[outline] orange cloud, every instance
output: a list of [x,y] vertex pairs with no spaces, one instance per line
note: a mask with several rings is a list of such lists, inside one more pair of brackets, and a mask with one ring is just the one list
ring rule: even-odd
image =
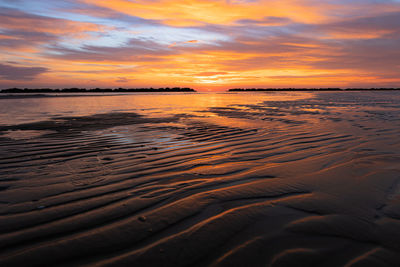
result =
[[305,1],[291,0],[270,0],[242,2],[239,4],[221,0],[217,1],[213,0],[204,0],[184,1],[168,0],[152,1],[150,5],[148,1],[142,0],[135,1],[121,0],[84,0],[85,3],[114,10],[122,13],[134,16],[140,16],[146,19],[159,20],[169,25],[182,27],[187,26],[200,25],[205,23],[214,24],[231,24],[239,20],[252,18],[250,19],[262,20],[268,16],[288,17],[299,22],[320,22],[326,18],[323,11],[324,5],[312,3],[307,4]]

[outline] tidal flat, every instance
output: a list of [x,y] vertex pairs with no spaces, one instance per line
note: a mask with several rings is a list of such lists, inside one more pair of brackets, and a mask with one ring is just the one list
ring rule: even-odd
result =
[[219,93],[168,93],[101,96],[0,98],[0,266],[79,266],[300,266],[365,266],[400,266],[400,91],[339,92],[241,92]]

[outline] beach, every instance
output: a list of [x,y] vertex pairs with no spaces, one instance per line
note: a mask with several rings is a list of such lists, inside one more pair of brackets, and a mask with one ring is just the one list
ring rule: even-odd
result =
[[14,97],[0,99],[0,266],[63,266],[298,266],[299,261],[305,266],[399,266],[400,259],[400,92],[241,92],[219,93],[144,93],[132,95],[58,97]]

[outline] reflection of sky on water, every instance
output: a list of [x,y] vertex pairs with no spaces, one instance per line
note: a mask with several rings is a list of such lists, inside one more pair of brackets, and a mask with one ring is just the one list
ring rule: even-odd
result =
[[148,146],[150,150],[156,151],[160,148],[153,145],[163,143],[163,149],[172,149],[187,145],[191,143],[186,140],[177,141],[176,138],[178,135],[173,133],[170,131],[160,129],[160,127],[183,127],[183,124],[169,123],[162,123],[159,125],[155,125],[148,123],[142,125],[120,126],[115,127],[107,129],[96,131],[91,131],[90,134],[110,137],[114,140],[113,142],[121,143],[126,144],[133,144],[144,147]]
[[297,93],[280,92],[276,93],[233,94],[213,93],[183,94],[178,93],[168,94],[141,94],[127,95],[105,96],[71,97],[32,98],[18,99],[0,99],[0,125],[5,125],[18,124],[37,121],[41,121],[56,117],[65,116],[84,116],[96,114],[115,112],[133,112],[150,116],[161,117],[178,114],[196,115],[205,116],[204,112],[198,112],[206,110],[211,107],[226,107],[231,105],[248,104],[256,104],[263,101],[272,100],[279,101],[301,99],[312,97],[313,93]]
[[[84,116],[114,112],[134,112],[150,117],[171,117],[178,114],[180,121],[163,125],[167,128],[162,130],[161,124],[154,126],[146,124],[118,127],[100,132],[104,134],[113,136],[121,142],[130,143],[152,142],[163,143],[174,146],[173,141],[174,137],[170,130],[174,127],[183,129],[194,123],[200,123],[245,129],[258,129],[259,133],[263,132],[280,131],[285,132],[289,127],[304,126],[336,128],[342,132],[346,128],[364,130],[371,128],[392,128],[400,127],[398,123],[400,114],[400,92],[323,92],[319,93],[311,92],[263,92],[259,93],[211,93],[189,94],[174,93],[170,94],[143,94],[108,96],[72,97],[13,99],[0,99],[0,125],[15,124],[53,119],[65,116]],[[347,122],[339,124],[330,122]],[[22,133],[11,133],[16,136]],[[32,136],[31,132],[24,135]]]

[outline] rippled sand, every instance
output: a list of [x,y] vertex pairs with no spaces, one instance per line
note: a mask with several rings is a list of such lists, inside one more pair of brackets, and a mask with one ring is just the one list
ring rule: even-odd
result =
[[[214,102],[207,102],[207,95],[183,96],[194,101],[174,110],[167,104],[127,109],[131,100],[123,102],[124,110],[102,113],[100,108],[87,110],[82,114],[71,111],[72,115],[46,113],[43,120],[11,124],[9,118],[0,124],[0,266],[98,265],[109,266],[400,266],[400,94],[396,92],[332,92],[314,93],[306,92],[294,95],[283,94],[276,98],[263,94],[233,94],[219,95]],[[133,96],[115,96],[113,101],[125,99]]]

